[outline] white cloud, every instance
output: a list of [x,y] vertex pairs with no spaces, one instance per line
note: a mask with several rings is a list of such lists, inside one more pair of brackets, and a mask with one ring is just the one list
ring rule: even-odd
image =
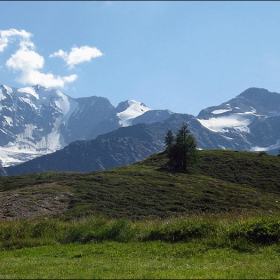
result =
[[66,83],[71,83],[77,79],[77,75],[72,75],[63,77],[57,76],[55,77],[52,73],[45,74],[40,72],[39,69],[42,69],[44,65],[44,58],[34,51],[25,49],[21,49],[11,56],[11,57],[6,63],[7,67],[21,72],[21,76],[16,80],[23,84],[40,84],[47,87],[64,87]]
[[[35,52],[35,46],[30,40],[32,34],[27,32],[24,30],[19,31],[15,29],[8,30],[0,30],[0,52],[3,52],[9,44],[14,42],[14,39],[19,39],[19,49],[7,60],[5,65],[10,69],[20,72],[20,77],[16,80],[20,83],[24,84],[40,84],[47,87],[59,87],[63,88],[68,83],[75,81],[79,77],[75,74],[61,77],[60,75],[55,76],[51,73],[43,73],[39,71],[43,68],[45,62],[44,57]],[[78,52],[70,53],[71,57],[69,66],[80,60],[81,54],[79,57],[79,48]],[[87,52],[89,47],[87,47],[85,51]]]
[[66,51],[60,50],[50,55],[50,57],[61,57],[67,64],[70,68],[72,68],[77,64],[87,61],[89,61],[94,58],[99,57],[103,55],[101,51],[95,47],[83,46],[79,48],[77,47],[72,47],[70,53],[64,52]]
[[59,87],[64,88],[67,83],[69,83],[73,82],[77,79],[77,75],[75,74],[68,76],[60,77],[62,76],[55,76],[51,73],[46,74],[35,70],[30,70],[32,71],[23,72],[21,76],[17,81],[23,84],[39,84],[46,87]]
[[31,33],[27,32],[24,30],[19,31],[15,29],[12,29],[8,30],[0,30],[0,52],[3,52],[4,50],[8,45],[8,44],[12,42],[14,38],[18,38],[22,41],[20,43],[22,47],[28,46],[32,48],[34,48],[34,45],[31,41],[30,43],[30,39],[33,35]]
[[31,70],[40,69],[43,67],[44,63],[44,58],[34,51],[25,49],[22,48],[10,57],[6,63],[6,66],[15,70],[19,70],[25,72]]

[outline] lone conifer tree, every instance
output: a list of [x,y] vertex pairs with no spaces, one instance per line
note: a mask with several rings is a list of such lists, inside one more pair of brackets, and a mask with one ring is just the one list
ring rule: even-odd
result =
[[175,139],[173,134],[171,130],[169,130],[166,135],[165,139],[165,143],[167,148],[174,144],[174,139]]
[[175,138],[170,130],[168,131],[165,139],[167,155],[169,160],[168,165],[172,168],[176,170],[188,170],[189,167],[197,163],[198,159],[196,139],[191,135],[187,125],[184,122],[182,126],[178,131]]

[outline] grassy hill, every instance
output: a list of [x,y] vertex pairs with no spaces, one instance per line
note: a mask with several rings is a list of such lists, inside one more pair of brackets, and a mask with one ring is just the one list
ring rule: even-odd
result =
[[280,226],[279,214],[280,176],[280,157],[246,152],[220,151],[200,151],[200,164],[187,173],[170,171],[166,167],[166,153],[160,153],[132,165],[100,172],[86,173],[64,173],[56,172],[4,177],[0,178],[0,215],[4,220],[0,220],[0,270],[4,278],[112,278],[175,278],[279,278]]
[[1,177],[0,182],[0,203],[2,207],[0,213],[4,219],[12,219],[31,218],[39,216],[53,216],[65,219],[78,218],[91,215],[113,218],[127,218],[132,220],[145,219],[164,218],[197,214],[203,212],[211,213],[230,212],[280,212],[280,157],[259,153],[240,152],[216,150],[199,151],[200,164],[187,173],[168,170],[165,166],[167,159],[165,153],[159,153],[133,165],[116,168],[102,172],[84,173],[39,173],[28,175]]

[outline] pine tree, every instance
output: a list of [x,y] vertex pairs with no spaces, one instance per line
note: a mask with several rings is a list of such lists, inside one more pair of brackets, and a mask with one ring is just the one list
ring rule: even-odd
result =
[[176,170],[188,170],[192,165],[196,164],[198,160],[197,147],[196,139],[191,135],[187,125],[183,123],[182,127],[177,132],[175,139],[171,131],[168,131],[165,139],[167,155],[169,160],[168,165],[172,168]]
[[167,148],[172,145],[173,145],[174,141],[174,136],[171,130],[169,130],[166,135],[165,140],[166,148]]

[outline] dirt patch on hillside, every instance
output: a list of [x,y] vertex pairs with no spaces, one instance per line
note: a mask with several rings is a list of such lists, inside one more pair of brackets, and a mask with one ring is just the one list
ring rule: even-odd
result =
[[69,203],[73,196],[71,191],[66,191],[64,187],[62,192],[59,191],[59,186],[55,183],[51,183],[49,184],[43,184],[41,185],[23,188],[19,190],[6,192],[7,193],[0,193],[0,218],[7,220],[22,219],[31,219],[37,217],[56,216],[63,213],[67,210]]

